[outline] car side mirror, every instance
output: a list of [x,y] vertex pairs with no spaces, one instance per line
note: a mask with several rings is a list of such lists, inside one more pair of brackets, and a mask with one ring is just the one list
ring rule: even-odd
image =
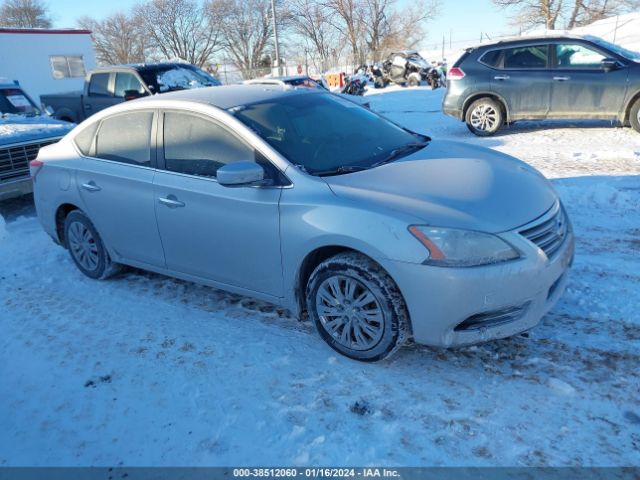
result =
[[141,93],[137,90],[125,90],[124,95],[124,100],[127,101],[136,99],[141,97],[145,95]]
[[608,72],[614,70],[618,68],[618,61],[612,58],[604,58],[601,62],[601,68],[606,72]]
[[224,186],[248,186],[260,182],[264,180],[265,172],[262,166],[253,161],[240,161],[224,165],[218,169],[216,174],[218,183]]

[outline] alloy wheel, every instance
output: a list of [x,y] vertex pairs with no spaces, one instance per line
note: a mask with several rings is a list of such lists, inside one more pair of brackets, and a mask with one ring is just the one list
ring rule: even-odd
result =
[[498,113],[493,106],[486,104],[480,104],[471,112],[470,121],[471,125],[478,130],[487,131],[491,131],[495,128],[498,118]]

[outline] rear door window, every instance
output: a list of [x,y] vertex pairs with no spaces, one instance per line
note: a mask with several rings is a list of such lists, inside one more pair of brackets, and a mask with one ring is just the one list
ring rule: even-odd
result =
[[89,95],[94,96],[112,96],[108,88],[110,73],[96,73],[91,76],[89,87]]
[[151,135],[153,119],[153,112],[147,111],[141,111],[111,116],[101,122],[95,144],[95,156],[98,158],[136,165],[150,166],[151,160]]
[[524,46],[504,49],[504,69],[542,69],[547,68],[549,47],[548,45],[535,45],[533,46]]

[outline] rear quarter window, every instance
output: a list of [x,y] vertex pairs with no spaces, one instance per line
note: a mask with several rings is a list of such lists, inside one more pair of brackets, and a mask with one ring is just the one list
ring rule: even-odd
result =
[[75,136],[74,141],[77,147],[84,156],[92,156],[94,153],[94,140],[98,125],[99,122],[94,122],[94,123],[83,129],[80,133]]
[[480,57],[479,61],[481,63],[494,68],[498,68],[500,65],[502,50],[492,50],[485,53]]

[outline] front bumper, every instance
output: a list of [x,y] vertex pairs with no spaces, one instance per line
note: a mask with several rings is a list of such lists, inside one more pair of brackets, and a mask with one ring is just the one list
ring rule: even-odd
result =
[[17,197],[31,193],[33,189],[31,178],[28,174],[27,176],[0,182],[0,201],[15,197]]
[[522,258],[514,261],[485,266],[466,268],[447,268],[391,261],[385,267],[396,282],[404,297],[410,316],[414,340],[420,344],[449,347],[467,345],[510,336],[534,327],[553,306],[563,293],[567,279],[567,272],[573,261],[574,251],[574,237],[570,230],[561,247],[548,259],[544,252],[516,232],[500,235],[526,255]]

